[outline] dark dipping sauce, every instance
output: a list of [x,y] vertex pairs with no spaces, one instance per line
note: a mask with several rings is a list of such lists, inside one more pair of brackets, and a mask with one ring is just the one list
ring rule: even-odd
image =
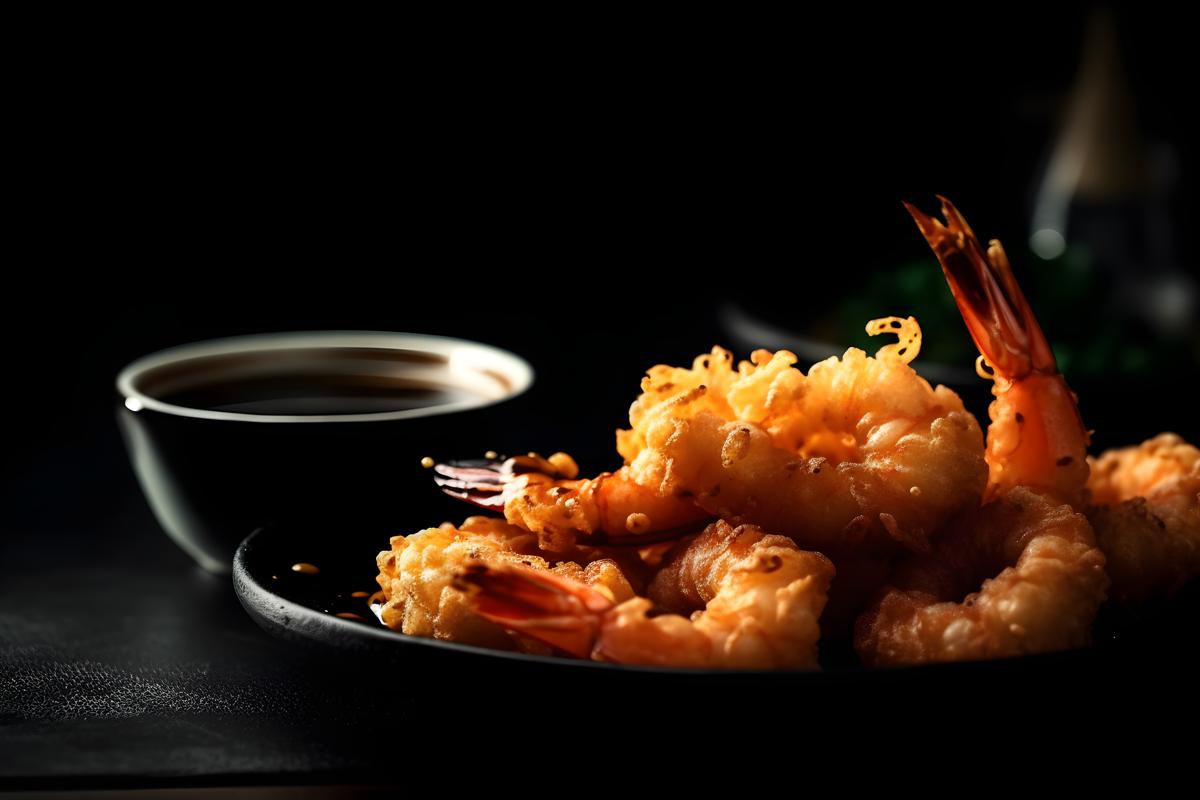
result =
[[[305,606],[353,622],[379,627],[383,626],[376,612],[384,601],[374,576],[378,573],[369,554],[354,553],[363,556],[360,560],[327,560],[313,564],[302,562],[294,564],[281,563],[271,576],[271,589],[281,596]],[[302,566],[312,569],[296,569]]]
[[455,386],[395,378],[386,379],[360,376],[275,376],[215,382],[161,395],[160,399],[169,404],[209,410],[261,415],[315,415],[379,413],[417,409],[483,400],[480,395]]
[[506,396],[511,389],[505,377],[489,371],[453,369],[446,357],[426,352],[366,347],[300,348],[281,351],[210,356],[189,359],[153,370],[146,375],[143,391],[168,404],[194,409],[268,416],[309,416],[389,413],[453,405],[480,405]]

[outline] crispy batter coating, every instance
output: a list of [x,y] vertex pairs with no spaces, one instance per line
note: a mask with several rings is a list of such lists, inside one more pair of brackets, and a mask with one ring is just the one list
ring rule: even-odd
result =
[[807,376],[795,368],[792,353],[758,351],[734,370],[730,354],[718,348],[698,359],[690,370],[655,366],[643,382],[643,392],[631,410],[632,430],[618,432],[618,446],[637,484],[657,487],[658,494],[690,494],[698,505],[718,517],[743,519],[831,554],[880,552],[897,542],[914,551],[927,551],[931,536],[957,511],[979,505],[987,477],[982,433],[953,390],[932,387],[906,364],[919,346],[919,331],[911,320],[900,330],[883,321],[887,330],[902,333],[902,342],[884,347],[875,358],[856,348],[814,366]]
[[508,565],[468,568],[462,578],[475,587],[470,597],[475,610],[489,620],[578,657],[645,665],[732,668],[816,668],[820,616],[834,569],[830,561],[818,553],[802,551],[787,537],[768,535],[754,525],[732,526],[721,520],[671,553],[649,589],[650,596],[690,616],[663,612],[644,596],[617,604],[581,584],[535,570]]
[[505,630],[472,613],[462,592],[453,585],[456,571],[469,562],[518,564],[531,569],[549,571],[580,582],[618,602],[633,597],[634,591],[620,566],[611,559],[598,558],[582,565],[572,560],[553,565],[538,554],[536,536],[496,518],[471,516],[459,528],[448,523],[407,536],[392,537],[390,550],[379,553],[377,563],[380,571],[377,580],[387,600],[380,615],[385,625],[403,633],[502,649],[512,649],[518,645]]
[[[752,524],[734,527],[720,520],[679,551],[654,578],[649,589],[649,599],[635,599],[619,605],[605,622],[593,656],[624,663],[703,666],[730,668],[817,669],[817,645],[820,634],[819,621],[835,571],[832,562],[818,553],[801,550],[789,538],[767,534]],[[647,616],[656,603],[688,613]]]
[[595,533],[607,534],[606,539],[627,539],[704,520],[708,515],[688,499],[661,491],[659,487],[636,482],[628,468],[624,467],[613,473],[603,473],[596,477],[583,480],[564,480],[537,473],[522,475],[506,488],[505,515],[509,522],[537,534],[540,548],[555,553],[565,553],[581,541],[587,542]]
[[1032,491],[1017,487],[988,505],[955,519],[930,556],[910,559],[899,566],[876,606],[857,621],[855,648],[866,665],[880,666],[1007,657],[1080,647],[1090,642],[1092,624],[1110,583],[1104,571],[1104,556],[1095,543],[1092,529],[1085,516]]
[[1137,446],[1108,451],[1091,461],[1092,472],[1088,485],[1094,505],[1087,512],[1106,557],[1115,599],[1133,605],[1174,595],[1186,582],[1200,575],[1200,451],[1175,434],[1163,433]]

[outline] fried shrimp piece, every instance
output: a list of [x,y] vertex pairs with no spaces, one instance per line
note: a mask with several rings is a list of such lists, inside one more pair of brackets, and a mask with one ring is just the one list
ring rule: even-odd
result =
[[379,553],[377,561],[380,574],[376,577],[386,599],[380,614],[384,624],[403,633],[502,649],[513,649],[517,644],[504,629],[482,619],[470,611],[465,596],[452,586],[456,572],[466,563],[517,564],[527,569],[546,572],[579,582],[598,594],[619,602],[633,597],[634,591],[621,566],[611,559],[599,558],[582,565],[574,561],[552,565],[537,554],[536,536],[498,519],[485,517],[470,517],[459,528],[448,523],[407,536],[392,537],[390,550]]
[[690,371],[656,366],[643,382],[643,392],[631,411],[632,430],[619,432],[618,445],[637,484],[657,486],[659,494],[692,494],[697,505],[716,516],[740,518],[837,557],[839,553],[885,552],[897,542],[914,551],[928,550],[930,537],[954,513],[980,504],[986,477],[981,430],[955,393],[944,387],[931,388],[907,363],[919,353],[921,332],[912,318],[873,320],[866,329],[872,334],[896,333],[901,341],[883,347],[873,358],[857,348],[815,365],[806,375],[794,367],[794,354],[758,351],[734,373],[727,353],[719,350],[697,361]]
[[904,203],[938,259],[969,331],[980,352],[976,370],[982,377],[994,380],[994,400],[989,408],[990,423],[987,434],[988,498],[996,498],[1016,486],[1033,488],[1069,503],[1079,511],[1084,508],[1089,436],[1078,410],[1076,398],[1057,368],[1054,355],[1016,280],[999,240],[990,241],[986,253],[960,212],[946,198],[939,196],[947,223],[931,218],[910,204]]
[[732,526],[720,520],[671,554],[652,584],[650,593],[682,611],[695,609],[690,617],[658,612],[652,600],[639,596],[620,603],[582,583],[510,563],[468,565],[460,574],[460,583],[468,587],[471,607],[486,620],[580,658],[648,665],[732,668],[816,668],[820,616],[834,572],[833,564],[819,553],[802,551],[787,537],[769,535],[753,525]]
[[1000,243],[993,240],[985,253],[964,219],[949,201],[941,197],[945,225],[907,206],[938,258],[980,354],[979,373],[995,380],[988,433],[989,497],[1019,486],[1035,488],[1087,512],[1107,559],[1115,596],[1129,603],[1171,594],[1200,572],[1200,451],[1168,433],[1135,447],[1108,453],[1090,462],[1085,455],[1090,438],[1079,415],[1075,397],[1057,370],[1053,354],[1016,281]]
[[663,493],[634,480],[630,469],[623,467],[612,473],[606,472],[586,480],[560,480],[538,473],[529,473],[514,482],[503,507],[507,521],[537,534],[541,548],[553,552],[564,552],[578,541],[599,544],[627,544],[651,542],[663,534],[674,535],[682,528],[694,530],[690,525],[710,517],[686,497]]
[[1170,596],[1200,574],[1200,450],[1173,433],[1164,433],[1137,446],[1108,451],[1092,461],[1089,484],[1093,505],[1087,512],[1106,557],[1115,599],[1132,604]]
[[1109,580],[1104,571],[1105,558],[1095,542],[1088,520],[1073,509],[1027,489],[1017,488],[991,503],[954,520],[929,557],[915,557],[900,564],[878,603],[857,621],[854,648],[869,667],[1006,657],[1074,648],[1089,644],[1093,620],[1104,599]]
[[1084,456],[1088,440],[1071,393],[1056,368],[1051,350],[1020,290],[998,242],[992,242],[986,256],[961,215],[943,198],[946,226],[907,206],[939,259],[963,317],[981,353],[980,375],[993,378],[981,365],[994,363],[995,395],[988,434],[989,503],[952,521],[930,555],[900,564],[875,607],[856,623],[855,644],[860,657],[869,665],[889,665],[1013,656],[1082,646],[1090,641],[1091,627],[1109,584],[1104,558],[1087,518],[1075,509],[1082,501],[1088,469]]
[[1091,469],[1088,485],[1093,505],[1108,506],[1139,497],[1149,497],[1165,490],[1174,490],[1190,486],[1192,481],[1200,477],[1200,450],[1175,433],[1162,433],[1136,446],[1105,451],[1099,458],[1089,458]]
[[594,545],[640,545],[693,532],[700,526],[694,524],[711,516],[688,499],[637,481],[627,466],[589,479],[577,479],[579,468],[570,456],[559,452],[546,459],[534,454],[476,465],[436,464],[435,480],[446,493],[485,508],[502,510],[507,521],[537,535],[540,549],[553,553],[566,553],[579,542]]

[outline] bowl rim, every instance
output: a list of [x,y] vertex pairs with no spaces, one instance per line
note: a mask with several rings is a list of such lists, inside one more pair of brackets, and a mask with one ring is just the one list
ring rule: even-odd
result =
[[[508,401],[526,392],[534,382],[535,373],[528,361],[513,353],[494,346],[468,340],[437,335],[400,332],[343,330],[314,330],[244,335],[207,340],[166,348],[136,359],[120,370],[115,379],[116,389],[130,413],[149,410],[169,415],[209,420],[266,423],[380,422],[428,417],[487,407]],[[465,370],[483,366],[500,373],[509,384],[509,391],[501,397],[472,399],[420,408],[383,412],[308,415],[288,414],[269,415],[196,408],[168,403],[138,389],[138,381],[148,373],[165,366],[195,359],[251,353],[308,349],[362,348],[419,351],[444,357],[453,371],[456,361]]]

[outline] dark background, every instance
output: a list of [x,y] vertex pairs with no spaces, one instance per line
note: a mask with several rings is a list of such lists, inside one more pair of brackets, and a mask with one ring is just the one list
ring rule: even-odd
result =
[[[199,579],[154,529],[125,459],[113,419],[112,377],[128,360],[161,347],[218,336],[277,330],[354,329],[429,332],[478,339],[517,351],[535,364],[541,424],[530,427],[531,449],[579,451],[600,469],[646,366],[684,361],[728,337],[716,318],[722,303],[737,302],[796,328],[866,274],[928,253],[899,202],[908,198],[931,210],[935,191],[952,197],[984,238],[1025,241],[1036,176],[1046,159],[1075,72],[1087,4],[1023,9],[997,5],[979,18],[936,12],[825,12],[784,19],[715,16],[463,19],[450,22],[294,19],[215,21],[79,19],[31,32],[40,53],[23,63],[13,127],[26,146],[9,158],[22,174],[4,291],[6,439],[2,448],[4,613],[37,617],[35,588],[63,594],[62,568],[89,576],[96,608],[120,608],[103,593],[112,561],[152,547],[165,597]],[[1191,27],[1176,17],[1121,6],[1115,11],[1141,129],[1148,139],[1170,143],[1180,157],[1171,208],[1179,260],[1195,274],[1198,169],[1192,80],[1198,69]],[[1182,363],[1175,390],[1124,384],[1090,388],[1083,408],[1101,446],[1130,443],[1170,427],[1197,439],[1182,381],[1197,371]],[[112,611],[97,625],[128,636],[126,611]],[[1042,319],[1050,337],[1073,326],[1071,319]],[[35,762],[9,773],[40,774]]]
[[[497,343],[532,358],[545,386],[565,374],[579,377],[564,403],[583,431],[616,427],[649,364],[688,358],[727,338],[715,327],[713,307],[725,299],[772,304],[777,318],[803,321],[864,274],[928,253],[899,202],[907,198],[932,210],[935,191],[952,197],[982,234],[1017,246],[1026,239],[1035,178],[1047,156],[1075,70],[1087,5],[1069,4],[1053,9],[1000,11],[978,16],[873,12],[869,26],[850,12],[776,21],[702,18],[564,21],[557,37],[526,30],[503,38],[482,19],[463,28],[403,23],[385,33],[334,25],[320,38],[294,20],[263,21],[219,35],[201,24],[170,27],[154,38],[109,33],[106,47],[85,36],[43,58],[18,127],[35,147],[20,162],[32,175],[15,221],[23,248],[9,259],[4,316],[10,377],[4,405],[21,419],[4,449],[5,483],[42,496],[61,486],[63,464],[118,459],[108,403],[113,374],[131,358],[171,344],[245,332],[338,328],[450,333]],[[1197,66],[1184,26],[1163,15],[1117,8],[1120,37],[1145,136],[1170,142],[1180,154],[1174,213],[1180,262],[1196,265],[1196,126],[1186,78]],[[93,502],[102,502],[128,477],[114,467]],[[1051,334],[1071,321],[1043,319]]]

